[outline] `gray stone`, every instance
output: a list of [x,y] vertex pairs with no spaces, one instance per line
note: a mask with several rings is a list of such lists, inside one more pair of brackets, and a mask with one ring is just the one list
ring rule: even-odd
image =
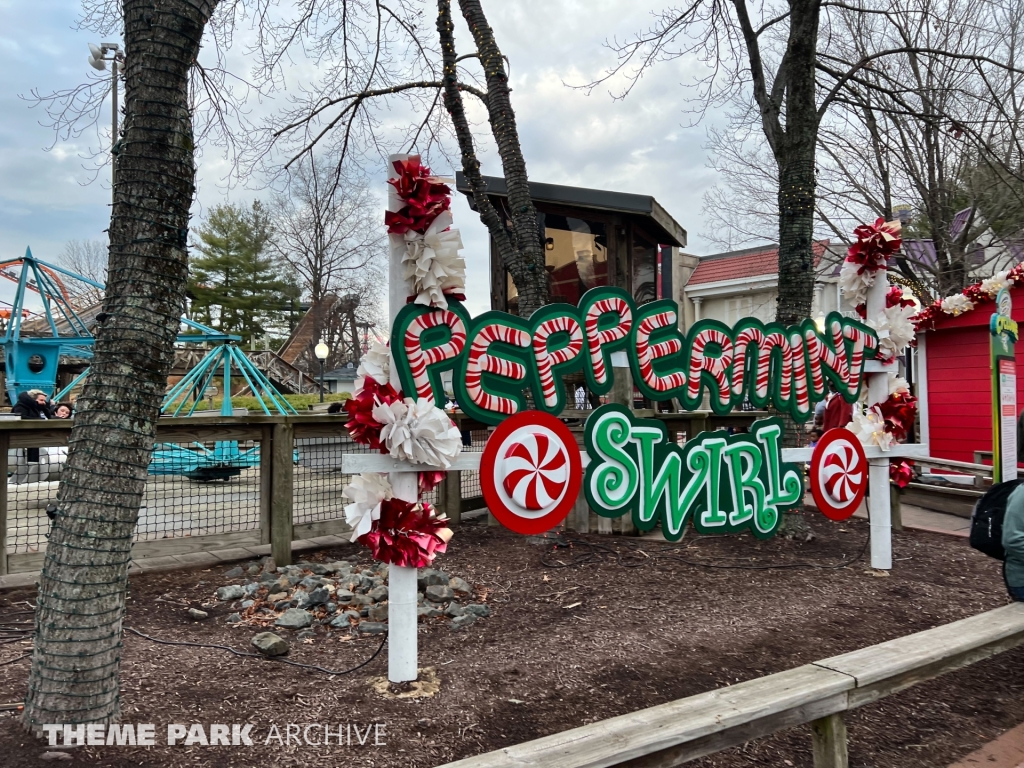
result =
[[371,591],[383,585],[384,583],[384,579],[378,576],[374,576],[370,579],[371,583]]
[[239,566],[237,566],[230,569],[224,573],[224,578],[228,579],[241,577],[245,571]]
[[425,594],[426,598],[434,602],[443,602],[448,601],[454,598],[454,593],[452,589],[445,585],[431,585],[426,587]]
[[327,573],[335,574],[339,574],[343,572],[347,572],[351,570],[351,565],[344,561],[336,561],[331,563],[326,564],[325,568]]
[[260,563],[263,571],[271,573],[275,572],[277,569],[275,560],[270,556],[266,556],[261,559]]
[[241,604],[242,609],[246,609],[254,605],[254,601],[250,599],[251,600],[244,600]]
[[296,638],[300,640],[316,636],[314,630],[310,629],[300,630],[296,635]]
[[372,621],[379,622],[388,621],[388,604],[381,604],[379,605],[375,605],[368,608],[368,618]]
[[464,615],[466,613],[465,609],[456,602],[452,601],[447,607],[444,612],[444,615],[452,618]]
[[360,617],[360,612],[353,610],[347,610],[342,614],[345,618],[358,620]]
[[309,593],[302,589],[296,589],[292,594],[291,603],[297,608],[304,608],[309,604],[310,598]]
[[274,604],[274,609],[280,611],[286,610],[291,607],[291,601],[286,600],[282,600]]
[[417,608],[417,616],[431,618],[443,615],[441,610],[432,606],[421,606]]
[[289,586],[294,586],[300,583],[303,578],[301,574],[297,573],[289,573],[287,576],[287,581]]
[[277,582],[279,577],[276,574],[269,571],[264,571],[259,578],[260,583],[268,585]]
[[350,591],[346,589],[339,589],[335,592],[334,599],[340,604],[348,604],[352,602],[355,595]]
[[388,587],[381,585],[376,586],[368,592],[368,596],[376,602],[379,602],[388,598]]
[[490,615],[490,610],[489,606],[482,604],[469,604],[465,606],[465,611],[480,617],[486,617]]
[[453,631],[457,631],[467,626],[476,620],[476,615],[470,613],[466,613],[462,615],[454,618],[450,621],[450,627]]
[[241,617],[239,613],[235,612],[237,613],[232,613],[228,615],[226,619],[226,623],[237,623],[241,621]]
[[369,608],[365,607],[362,607],[359,611],[359,615],[364,618],[368,617],[369,613]]
[[299,583],[308,590],[312,590],[325,583],[324,579],[314,576],[310,576],[302,579],[303,580]]
[[289,592],[293,586],[288,578],[281,578],[267,586],[270,593],[274,593]]
[[359,632],[365,634],[382,634],[386,632],[388,628],[388,625],[383,623],[368,621],[361,621],[357,627]]
[[260,587],[260,584],[254,582],[246,584],[243,588],[245,594],[250,596],[256,593]]
[[326,588],[322,587],[318,587],[309,594],[309,605],[314,606],[326,604],[330,598],[330,594]]
[[290,629],[302,629],[310,626],[313,622],[313,616],[307,611],[297,608],[290,608],[283,613],[275,623],[275,626]]
[[263,632],[254,636],[251,641],[252,646],[256,648],[260,653],[266,656],[280,656],[288,653],[289,649],[289,644],[284,639],[272,632]]
[[429,586],[442,585],[448,585],[449,581],[448,575],[440,571],[433,569],[421,569],[418,574],[417,579],[419,589],[424,589]]
[[365,606],[373,604],[375,601],[367,595],[359,594],[354,594],[349,604],[356,606]]
[[326,565],[319,563],[312,563],[309,567],[313,574],[320,575],[324,575],[330,573],[330,569]]
[[259,564],[251,564],[247,569],[247,573],[252,576],[255,576],[259,574],[261,570]]
[[287,574],[300,573],[302,569],[297,565],[287,565],[280,568],[281,571]]
[[423,593],[420,591],[417,595],[417,603],[421,605],[425,602],[425,597]]
[[449,586],[456,592],[470,593],[472,590],[469,584],[459,577],[452,577],[449,582]]
[[326,611],[332,614],[336,612],[338,608],[337,604],[334,602],[327,602],[325,606]]
[[205,611],[200,610],[195,608],[188,608],[188,614],[192,619],[197,620],[202,620],[208,618],[209,614]]
[[348,628],[350,624],[349,620],[351,612],[345,612],[345,613],[330,620],[329,625],[335,628]]
[[387,579],[389,575],[389,565],[385,563],[380,563],[377,567],[376,571],[379,576],[385,579]]
[[229,585],[218,588],[216,592],[217,598],[222,601],[227,601],[236,600],[242,598],[245,593],[243,587],[239,585]]

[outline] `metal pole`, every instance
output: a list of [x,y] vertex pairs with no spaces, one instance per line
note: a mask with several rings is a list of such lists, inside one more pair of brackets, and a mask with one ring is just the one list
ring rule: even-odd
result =
[[324,360],[320,358],[320,371],[319,394],[319,402],[322,403],[324,402]]
[[115,52],[112,64],[112,127],[111,150],[111,163],[112,197],[116,178],[116,158],[114,154],[114,148],[117,142],[118,120],[118,93],[117,82],[118,66]]

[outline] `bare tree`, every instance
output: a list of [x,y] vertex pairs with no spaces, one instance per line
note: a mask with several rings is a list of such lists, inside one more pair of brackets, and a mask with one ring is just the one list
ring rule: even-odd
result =
[[186,245],[195,174],[189,80],[205,28],[215,8],[216,0],[122,0],[117,19],[123,26],[126,54],[124,131],[119,153],[110,229],[109,275],[103,313],[99,317],[91,371],[80,398],[39,585],[35,622],[35,643],[23,719],[25,727],[37,732],[47,723],[107,723],[119,718],[119,666],[131,541],[143,495],[157,421],[184,303],[187,272]]
[[[97,240],[80,240],[74,239],[67,242],[57,261],[60,265],[96,283],[105,284],[107,279],[108,245]],[[69,290],[80,305],[94,304],[102,299],[103,292],[90,284],[63,277],[65,283],[70,283]]]
[[[866,57],[870,46],[883,44],[888,33],[894,35],[891,48],[905,40],[910,48],[858,73],[837,97],[818,130],[816,233],[845,240],[855,224],[878,217],[893,218],[898,208],[910,205],[913,223],[905,229],[909,242],[897,267],[926,297],[959,291],[965,283],[1005,266],[1019,242],[1022,214],[1019,87],[1022,75],[1017,64],[1023,9],[1018,0],[994,7],[973,24],[963,24],[963,18],[977,12],[977,5],[954,0],[938,15],[929,0],[903,0],[905,13],[890,16],[839,9],[832,17],[830,57],[850,62]],[[741,108],[733,112],[729,129],[711,132],[712,163],[725,182],[705,197],[705,209],[719,240],[747,240],[764,232],[775,209],[770,159],[752,138],[757,115]],[[973,54],[982,49],[997,66],[980,66]],[[918,49],[943,50],[943,56],[920,56]]]
[[[988,56],[983,48],[964,52],[944,49],[940,43],[902,34],[946,16],[963,21],[949,6],[957,0],[946,0],[908,8],[905,0],[881,0],[852,3],[827,0],[802,0],[754,5],[744,0],[695,0],[687,5],[660,12],[651,28],[624,43],[611,43],[619,58],[618,65],[587,88],[624,76],[627,85],[617,94],[624,97],[648,67],[659,61],[697,56],[709,67],[706,76],[696,81],[698,116],[711,106],[738,102],[763,135],[770,153],[779,244],[779,298],[777,318],[792,323],[809,314],[813,296],[813,243],[817,186],[815,163],[820,126],[833,107],[847,98],[852,88],[897,94],[913,89],[913,82],[889,64],[898,58],[912,56],[919,63],[959,59],[987,75],[1000,70],[1018,72],[1015,66]],[[885,34],[862,37],[863,48],[851,52],[843,43],[842,14],[858,21],[877,17]],[[996,32],[993,20],[999,2],[983,0],[971,8],[972,23]],[[909,115],[920,117],[924,112],[909,102],[901,107]],[[949,124],[950,115],[932,116]]]

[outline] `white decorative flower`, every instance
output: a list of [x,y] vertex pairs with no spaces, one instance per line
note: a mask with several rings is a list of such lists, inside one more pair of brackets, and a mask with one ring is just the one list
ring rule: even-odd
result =
[[[891,372],[887,372],[888,392],[888,396],[898,393],[906,393],[910,391],[909,384],[906,379],[890,371]],[[865,385],[861,389],[859,398],[859,402],[866,405],[869,398],[869,387]]]
[[366,376],[374,379],[378,384],[383,385],[388,383],[390,376],[390,351],[388,346],[373,339],[367,352],[361,359],[357,371],[357,378],[355,382],[355,393],[361,392]]
[[361,536],[369,532],[374,521],[379,519],[381,502],[392,498],[393,490],[387,476],[379,473],[362,473],[354,478],[344,490],[342,495],[353,502],[344,508],[346,522],[352,529],[351,541],[355,541]]
[[384,426],[381,431],[381,441],[393,458],[447,469],[462,450],[461,433],[445,412],[423,397],[417,400],[406,398],[402,401],[379,405],[373,409],[373,417]]
[[849,304],[855,307],[866,302],[867,289],[874,283],[875,273],[867,269],[862,272],[858,273],[859,265],[848,260],[843,262],[838,280],[841,291],[843,296]]
[[459,230],[449,228],[453,221],[451,213],[446,211],[437,216],[423,235],[411,231],[405,234],[407,251],[402,258],[405,279],[411,280],[416,303],[436,307],[447,308],[447,299],[445,291],[462,293],[465,289],[466,263],[459,253],[463,246]]
[[974,305],[967,297],[961,294],[955,294],[943,299],[940,306],[942,311],[953,316],[957,316],[972,309]]
[[1009,271],[1003,270],[986,279],[981,281],[980,287],[983,292],[987,293],[990,297],[994,297],[997,293],[1008,285],[1007,275]]
[[858,405],[854,407],[852,416],[853,420],[846,428],[855,434],[865,446],[877,445],[884,451],[889,451],[893,441],[891,433],[885,432],[885,421],[880,410],[876,405],[868,408],[862,408]]
[[903,353],[915,336],[915,328],[910,319],[917,313],[916,307],[912,306],[907,307],[895,306],[886,308],[874,318],[868,320],[867,324],[876,330],[879,340],[879,358],[883,360],[890,360]]

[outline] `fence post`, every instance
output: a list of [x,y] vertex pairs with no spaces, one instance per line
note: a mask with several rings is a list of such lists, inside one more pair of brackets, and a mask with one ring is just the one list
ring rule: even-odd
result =
[[0,433],[0,575],[6,575],[8,571],[7,540],[7,529],[8,501],[7,492],[8,462],[8,451],[10,443],[10,434],[7,430]]
[[845,723],[842,713],[836,713],[811,722],[812,734],[813,762],[814,768],[848,768],[847,737]]
[[440,511],[448,517],[451,525],[459,525],[461,521],[461,509],[462,495],[461,491],[462,479],[462,471],[455,470],[446,472],[438,490]]
[[268,424],[261,427],[260,444],[260,461],[259,465],[260,479],[260,544],[271,544],[272,502],[273,485],[272,481],[273,469],[273,425]]
[[273,426],[272,450],[270,527],[271,533],[271,552],[277,567],[292,564],[293,509],[293,485],[294,467],[293,460],[294,426],[288,423],[278,423]]

